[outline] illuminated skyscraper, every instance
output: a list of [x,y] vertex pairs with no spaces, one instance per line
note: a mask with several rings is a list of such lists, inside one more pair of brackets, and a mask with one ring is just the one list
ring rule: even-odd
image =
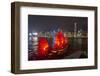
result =
[[74,36],[76,39],[77,35],[77,24],[78,23],[74,22]]

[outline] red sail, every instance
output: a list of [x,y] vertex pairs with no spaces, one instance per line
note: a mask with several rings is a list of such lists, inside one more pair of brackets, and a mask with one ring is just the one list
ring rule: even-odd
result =
[[48,55],[49,47],[49,45],[47,39],[43,37],[41,37],[40,39],[39,37],[38,49],[38,53],[39,57],[44,57]]
[[54,48],[60,50],[58,49],[62,49],[66,48],[66,47],[68,44],[68,38],[66,36],[65,38],[62,32],[58,32],[56,35],[55,39]]

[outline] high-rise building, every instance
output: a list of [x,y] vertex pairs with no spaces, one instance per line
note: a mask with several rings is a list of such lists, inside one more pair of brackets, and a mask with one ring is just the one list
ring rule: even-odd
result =
[[77,24],[78,23],[74,22],[74,37],[77,37]]

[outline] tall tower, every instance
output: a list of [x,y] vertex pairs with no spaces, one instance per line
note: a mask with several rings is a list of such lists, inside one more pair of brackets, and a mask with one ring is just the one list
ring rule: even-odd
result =
[[77,35],[77,24],[78,23],[74,22],[74,36],[76,39]]

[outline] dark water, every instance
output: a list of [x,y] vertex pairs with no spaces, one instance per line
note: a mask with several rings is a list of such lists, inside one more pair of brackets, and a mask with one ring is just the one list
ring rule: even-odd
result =
[[[69,38],[69,43],[70,41],[69,46],[69,47],[67,51],[69,51],[65,53],[67,53],[67,56],[72,55],[70,54],[76,53],[78,55],[80,51],[80,56],[78,57],[77,56],[72,58],[86,58],[88,57],[88,41],[87,43],[88,38]],[[72,57],[70,57],[70,58],[71,58]],[[69,58],[69,57],[68,57],[68,58]]]

